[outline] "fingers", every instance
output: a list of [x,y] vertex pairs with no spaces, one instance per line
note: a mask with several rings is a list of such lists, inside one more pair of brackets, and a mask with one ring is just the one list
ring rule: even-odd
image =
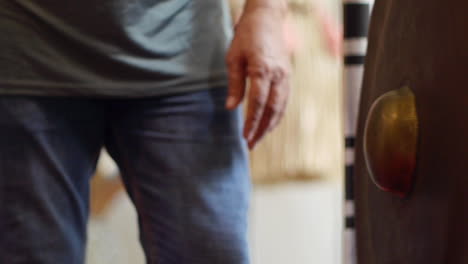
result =
[[289,95],[289,91],[290,89],[288,81],[281,81],[280,83],[273,82],[271,86],[269,95],[261,119],[253,137],[249,140],[248,144],[250,149],[253,149],[258,142],[268,133],[274,129],[280,122],[285,112]]
[[251,86],[249,92],[247,112],[244,130],[244,136],[246,140],[250,143],[253,139],[260,124],[269,95],[270,81],[269,79],[257,77],[253,77],[250,82]]
[[245,61],[240,57],[236,57],[235,55],[231,55],[231,56],[227,58],[228,69],[229,73],[229,87],[228,96],[226,102],[226,108],[230,110],[237,108],[239,104],[240,104],[244,97],[246,86],[246,78]]

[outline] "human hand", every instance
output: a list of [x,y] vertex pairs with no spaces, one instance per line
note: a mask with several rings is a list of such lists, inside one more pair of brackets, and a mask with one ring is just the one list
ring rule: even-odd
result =
[[290,61],[282,30],[285,15],[279,10],[263,6],[259,7],[246,8],[235,29],[235,36],[227,56],[227,63],[229,70],[229,93],[226,105],[228,109],[236,109],[246,95],[246,84],[248,78],[249,84],[247,112],[243,135],[248,142],[249,147],[251,150],[263,136],[278,125],[285,111],[290,91]]

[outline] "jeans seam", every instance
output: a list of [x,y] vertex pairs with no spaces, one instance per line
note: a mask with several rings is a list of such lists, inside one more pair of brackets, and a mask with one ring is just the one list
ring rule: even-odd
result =
[[[189,264],[188,259],[187,259],[189,255],[188,253],[189,245],[187,239],[187,228],[188,210],[184,210],[184,208],[181,208],[182,214],[182,221],[181,219],[182,229],[183,245],[183,251],[182,249],[183,254],[182,259],[184,264]],[[180,188],[178,188],[180,194],[181,200],[181,202],[185,207],[186,203],[186,197],[185,192],[182,191],[182,186],[183,182],[181,181],[180,177],[177,177],[177,182]]]
[[[125,156],[119,151],[117,151],[119,154],[121,162],[125,163],[125,166],[130,173],[127,175],[130,186],[133,197],[133,204],[137,212],[138,217],[141,219],[141,228],[142,234],[139,235],[142,237],[146,237],[147,241],[148,242],[145,246],[149,252],[148,251],[147,258],[147,262],[151,264],[159,264],[158,258],[156,254],[157,250],[154,249],[153,244],[155,244],[151,236],[146,236],[147,232],[143,232],[144,230],[151,231],[147,226],[151,226],[151,222],[149,225],[147,220],[140,211],[145,211],[145,207],[143,203],[138,202],[142,200],[139,198],[140,194],[137,190],[135,182],[137,182],[134,177],[136,174],[130,161],[128,163],[128,159],[121,156]],[[114,138],[114,142],[119,149],[120,147],[118,137],[114,132],[112,134]],[[139,207],[142,210],[138,210]],[[141,243],[145,243],[142,240]]]

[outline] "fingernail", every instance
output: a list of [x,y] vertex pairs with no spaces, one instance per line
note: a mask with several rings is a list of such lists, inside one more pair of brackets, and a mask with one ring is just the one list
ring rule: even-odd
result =
[[233,96],[229,96],[226,103],[226,107],[229,108],[234,108],[236,101],[236,100]]
[[248,146],[250,150],[254,150],[256,146],[256,143],[252,142],[250,142],[249,141]]
[[252,131],[248,134],[247,139],[249,142],[253,140],[254,136],[255,136],[254,131]]
[[248,136],[247,131],[244,130],[243,134],[241,135],[243,135],[243,139],[247,142],[250,142],[248,140]]

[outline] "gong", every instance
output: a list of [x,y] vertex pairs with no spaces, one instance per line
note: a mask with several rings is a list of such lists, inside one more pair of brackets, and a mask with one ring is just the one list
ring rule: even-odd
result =
[[468,32],[468,1],[462,0],[439,1],[435,0],[377,0],[374,6],[369,34],[369,45],[361,98],[356,147],[355,191],[356,199],[356,223],[358,264],[468,264]]

